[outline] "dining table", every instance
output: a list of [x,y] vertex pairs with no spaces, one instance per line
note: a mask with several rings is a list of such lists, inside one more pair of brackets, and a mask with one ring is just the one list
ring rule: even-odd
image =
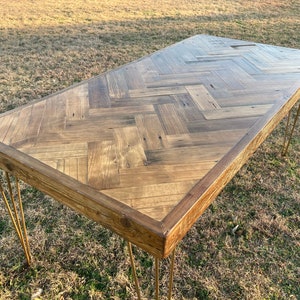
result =
[[294,133],[300,110],[300,50],[291,48],[229,38],[200,34],[186,39],[137,60],[81,82],[63,90],[0,114],[0,168],[3,174],[0,186],[0,192],[29,264],[31,260],[30,246],[22,203],[19,179],[122,237],[127,241],[138,299],[142,298],[132,252],[132,245],[139,247],[155,258],[155,297],[159,300],[159,272],[160,260],[170,256],[170,277],[168,299],[171,299],[175,251],[176,247],[199,218],[284,117],[288,116],[282,152],[286,153]]

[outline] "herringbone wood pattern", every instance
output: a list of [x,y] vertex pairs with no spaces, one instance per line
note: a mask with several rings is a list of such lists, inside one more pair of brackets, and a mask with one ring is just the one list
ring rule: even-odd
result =
[[159,221],[163,219],[184,197],[221,159],[251,128],[293,85],[300,82],[300,51],[297,50],[201,35],[189,39],[137,61],[89,80],[62,92],[3,115],[0,119],[0,141],[17,149],[97,190]]

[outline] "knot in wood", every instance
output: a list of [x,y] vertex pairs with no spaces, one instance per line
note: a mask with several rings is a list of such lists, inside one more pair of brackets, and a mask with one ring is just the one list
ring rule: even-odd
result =
[[128,228],[131,227],[131,223],[127,216],[123,215],[121,219],[120,218],[120,222],[123,226]]

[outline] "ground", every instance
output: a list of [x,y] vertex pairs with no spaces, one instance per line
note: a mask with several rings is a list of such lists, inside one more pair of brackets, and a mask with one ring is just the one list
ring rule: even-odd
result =
[[[169,0],[164,1],[94,0],[34,0],[14,1],[0,0],[0,113],[49,94],[123,64],[190,36],[203,33],[296,48],[300,48],[300,4],[298,0],[235,0],[191,1]],[[280,156],[284,129],[283,121],[251,159],[240,171],[185,237],[177,250],[173,299],[300,299],[300,243],[300,167],[300,150],[299,123],[287,157]],[[126,244],[122,239],[30,187],[22,183],[22,192],[31,248],[34,259],[32,268],[24,268],[24,256],[2,203],[0,201],[0,299],[30,299],[35,293],[41,299],[135,299],[136,295],[132,281]],[[153,259],[142,251],[135,249],[141,283],[145,294],[153,298]],[[162,264],[162,290],[165,295],[168,272],[168,258]]]

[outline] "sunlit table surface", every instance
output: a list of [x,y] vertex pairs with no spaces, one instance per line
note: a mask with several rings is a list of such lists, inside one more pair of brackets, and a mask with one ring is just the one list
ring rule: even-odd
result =
[[14,175],[80,213],[110,229],[158,258],[167,257],[209,205],[281,120],[297,102],[300,96],[300,50],[199,34],[146,57],[100,75],[45,98],[4,113],[0,115],[0,168]]

